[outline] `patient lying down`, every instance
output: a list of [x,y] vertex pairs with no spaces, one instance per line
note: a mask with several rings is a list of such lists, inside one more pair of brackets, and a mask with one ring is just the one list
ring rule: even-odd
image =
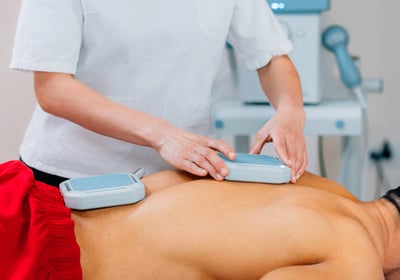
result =
[[218,182],[206,179],[198,179],[170,171],[150,175],[143,179],[147,189],[147,198],[137,204],[89,211],[73,211],[72,217],[75,222],[75,234],[81,250],[81,262],[84,279],[261,279],[265,280],[286,279],[374,279],[399,279],[400,257],[400,215],[394,204],[385,198],[366,203],[360,202],[343,188],[331,181],[308,173],[303,176],[296,185],[277,185],[231,182]]

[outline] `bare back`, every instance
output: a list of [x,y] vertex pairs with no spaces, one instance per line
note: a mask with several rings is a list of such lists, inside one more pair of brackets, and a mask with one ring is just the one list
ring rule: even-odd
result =
[[[85,279],[261,279],[278,279],[281,268],[321,267],[321,273],[325,273],[324,268],[328,264],[335,265],[335,274],[329,273],[319,275],[331,280],[340,277],[347,279],[379,279],[381,266],[378,259],[373,259],[377,254],[377,250],[372,241],[376,229],[362,206],[348,199],[313,188],[289,185],[275,185],[221,182],[209,180],[196,180],[179,184],[154,193],[138,204],[86,212],[75,212],[73,217],[76,223],[76,232],[82,255],[82,263]],[[376,274],[376,278],[361,278],[363,273],[369,277]]]

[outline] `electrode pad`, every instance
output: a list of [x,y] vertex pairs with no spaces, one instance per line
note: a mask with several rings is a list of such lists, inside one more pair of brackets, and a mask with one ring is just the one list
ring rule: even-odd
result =
[[80,210],[84,210],[114,206],[134,203],[139,201],[145,197],[145,186],[135,174],[127,173],[114,173],[110,174],[71,179],[65,181],[60,184],[60,190],[64,198],[66,206],[72,209]]
[[264,155],[240,153],[237,153],[235,160],[230,160],[223,155],[219,154],[226,164],[229,169],[229,173],[224,180],[237,181],[258,182],[263,183],[269,183],[278,184],[290,182],[291,169],[285,165],[276,157]]

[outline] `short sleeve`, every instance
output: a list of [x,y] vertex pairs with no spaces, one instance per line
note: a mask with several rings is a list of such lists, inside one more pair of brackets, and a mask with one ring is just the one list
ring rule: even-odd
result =
[[257,69],[267,64],[273,56],[288,54],[292,49],[292,44],[278,21],[274,15],[266,0],[237,0],[227,40],[233,47],[246,66],[251,69]]
[[80,0],[22,0],[10,66],[11,69],[31,71],[61,72],[75,74],[80,52],[82,37],[83,14]]

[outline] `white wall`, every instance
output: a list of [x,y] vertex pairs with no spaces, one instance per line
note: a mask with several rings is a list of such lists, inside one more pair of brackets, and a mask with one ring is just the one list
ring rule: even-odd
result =
[[20,143],[26,126],[34,107],[34,97],[31,74],[8,70],[11,55],[20,1],[10,0],[3,0],[2,8],[0,10],[0,102],[0,158],[0,162],[18,158],[18,148]]
[[[400,80],[397,69],[400,61],[400,36],[396,30],[400,23],[400,2],[391,0],[352,0],[331,0],[331,10],[323,14],[323,26],[335,23],[345,26],[350,34],[350,42],[349,49],[351,54],[359,56],[362,75],[366,78],[384,78],[384,92],[380,94],[372,94],[368,96],[369,104],[370,132],[371,149],[379,148],[384,139],[388,139],[394,148],[394,158],[384,166],[392,185],[400,183],[400,172],[396,172],[400,165],[400,133],[398,108],[400,104]],[[10,0],[3,0],[3,4],[0,10],[0,32],[1,36],[0,45],[0,129],[1,133],[0,162],[18,157],[18,147],[20,143],[26,126],[34,106],[34,96],[32,88],[31,74],[8,70],[20,1]],[[334,177],[337,166],[337,145],[334,140],[330,143],[328,138],[326,151],[330,177]],[[371,167],[371,175],[373,180],[374,171]]]

